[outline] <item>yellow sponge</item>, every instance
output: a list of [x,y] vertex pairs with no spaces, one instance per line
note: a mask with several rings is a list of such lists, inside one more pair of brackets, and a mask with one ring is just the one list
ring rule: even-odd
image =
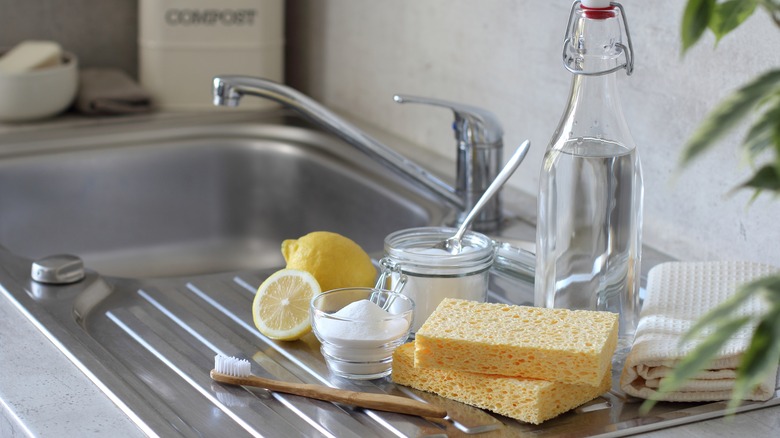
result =
[[575,385],[538,380],[428,368],[414,367],[414,343],[408,343],[395,350],[393,358],[392,380],[396,383],[433,393],[529,423],[538,424],[595,398],[610,389],[611,377],[608,373],[597,386],[585,385]]
[[617,343],[618,314],[607,312],[542,308],[486,303],[448,298],[442,301],[416,334],[415,366],[509,376],[518,376],[572,384],[601,385],[611,366],[611,359]]

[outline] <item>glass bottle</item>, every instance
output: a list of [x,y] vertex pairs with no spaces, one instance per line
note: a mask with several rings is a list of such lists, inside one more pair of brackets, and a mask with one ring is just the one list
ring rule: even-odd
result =
[[614,360],[621,362],[630,348],[638,321],[643,189],[640,161],[636,146],[624,119],[617,91],[616,76],[623,67],[630,75],[633,68],[633,53],[622,5],[596,0],[584,0],[573,4],[564,45],[564,66],[574,74],[567,107],[546,151],[541,172],[538,202],[537,251],[535,282],[535,306],[608,311],[620,313],[618,350]]

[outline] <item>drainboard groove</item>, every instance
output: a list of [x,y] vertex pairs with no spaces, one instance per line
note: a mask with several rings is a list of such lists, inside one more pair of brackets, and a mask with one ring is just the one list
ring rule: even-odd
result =
[[[153,344],[159,344],[159,338],[148,333],[144,333],[143,323],[132,317],[126,311],[121,310],[105,313],[108,318],[152,356],[148,358],[143,354],[133,355],[128,361],[134,370],[145,369],[146,373],[141,375],[147,386],[153,392],[175,411],[178,419],[186,425],[189,430],[188,434],[203,430],[209,425],[196,415],[191,418],[193,412],[203,412],[209,401],[232,420],[232,422],[222,421],[220,426],[226,434],[248,433],[254,436],[263,436],[256,431],[264,425],[251,425],[247,422],[234,410],[228,409],[216,396],[209,394],[195,379],[201,378],[196,374],[190,375],[179,366],[175,366],[173,362],[164,354],[159,351]],[[208,401],[206,402],[198,398],[187,397],[186,388],[183,382],[198,391]],[[183,364],[181,360],[175,363]]]
[[[310,376],[315,378],[317,383],[333,386],[330,381],[322,377],[321,373],[312,369],[310,364],[317,364],[314,360],[304,361],[292,354],[286,349],[294,343],[287,343],[286,348],[282,348],[274,341],[260,334],[250,321],[251,316],[248,311],[251,307],[251,302],[241,303],[230,302],[226,300],[223,291],[217,293],[220,295],[217,297],[215,292],[221,290],[217,287],[208,287],[209,285],[205,287],[200,287],[189,281],[186,286],[189,291],[210,305],[216,310],[234,322],[244,330],[248,336],[261,342],[264,346],[272,349],[279,353],[280,355]],[[308,383],[312,382],[308,379],[302,379]]]
[[[187,282],[186,287],[191,293],[208,303],[215,303],[214,308],[246,330],[249,339],[261,341],[266,348],[253,356],[254,361],[269,371],[274,370],[280,373],[274,377],[282,380],[324,384],[328,386],[365,392],[382,393],[388,392],[378,383],[386,380],[357,382],[330,376],[327,368],[321,358],[319,350],[319,343],[312,333],[295,342],[279,342],[271,340],[260,334],[250,321],[251,295],[247,296],[247,291],[253,288],[239,276],[211,276]],[[378,426],[395,436],[416,435],[419,428],[432,423],[417,417],[366,410],[349,411],[355,416],[364,413],[372,420],[371,424],[374,428]],[[246,298],[246,300],[234,300],[229,291]],[[214,318],[214,314],[204,314],[203,318]],[[251,348],[242,351],[256,350],[250,340]],[[217,327],[210,322],[207,327]]]
[[259,282],[257,287],[253,286],[249,283],[239,276],[234,276],[232,280],[236,284],[240,286],[251,294],[252,298],[255,295],[256,291],[259,287]]
[[[316,418],[326,415],[313,401],[306,399],[293,401],[296,397],[273,393],[270,397],[263,391],[247,391],[213,382],[208,375],[213,363],[213,352],[204,344],[199,350],[192,346],[194,342],[175,342],[192,333],[190,329],[176,331],[153,317],[151,325],[136,316],[140,309],[136,308],[131,311],[121,310],[108,314],[110,318],[145,350],[143,361],[147,383],[169,403],[176,407],[179,415],[189,423],[195,423],[196,430],[213,430],[222,436],[232,436],[228,426],[230,422],[223,418],[215,418],[203,425],[202,413],[211,412],[213,418],[215,406],[246,433],[259,436],[261,430],[273,430],[281,436],[310,436],[313,430],[328,436],[334,436],[318,424]],[[333,411],[332,415],[343,415],[336,406],[324,403],[324,409]],[[219,422],[217,429],[209,423]],[[202,396],[195,398],[192,390]],[[339,436],[344,436],[344,431],[339,431]]]
[[156,300],[143,290],[142,289],[137,292],[138,294],[153,306],[153,307],[180,327],[186,330],[188,334],[195,338],[215,353],[226,354],[221,351],[213,344],[205,338],[197,331],[193,330],[191,326],[187,324],[173,313],[163,306]]
[[[160,313],[151,315],[147,311],[141,312],[137,306],[134,315],[142,328],[135,328],[136,333],[142,333],[140,339],[147,343],[144,347],[170,367],[182,367],[182,362],[191,364],[189,368],[176,368],[177,373],[185,376],[202,375],[211,383],[207,374],[213,364],[213,355],[217,352],[244,358],[244,352],[256,349],[216,318],[208,313],[196,314],[203,311],[186,297],[166,291],[149,290],[138,292],[153,310]],[[271,397],[283,405],[272,404],[272,409],[293,423],[301,424],[301,420],[326,436],[331,434],[319,424],[324,418],[331,417],[338,420],[328,422],[338,425],[337,436],[350,436],[352,431],[359,430],[358,437],[376,433],[366,429],[353,419],[344,416],[344,411],[334,404],[272,392]],[[291,381],[298,381],[289,371],[258,351],[253,358],[262,367],[254,367],[253,372],[261,376]],[[223,385],[213,383],[212,389],[218,396]],[[236,401],[240,401],[242,393],[227,393]],[[262,400],[268,400],[267,393],[261,391],[266,397]],[[154,344],[149,344],[151,339],[155,340]],[[174,339],[175,343],[164,341]],[[195,389],[204,391],[203,387]]]

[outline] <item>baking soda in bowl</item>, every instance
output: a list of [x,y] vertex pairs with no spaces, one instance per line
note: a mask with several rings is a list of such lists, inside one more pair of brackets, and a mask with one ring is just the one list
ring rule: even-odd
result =
[[[390,374],[393,350],[407,340],[413,316],[414,303],[406,297],[393,292],[367,288],[350,288],[326,292],[312,300],[312,324],[315,334],[321,343],[321,351],[330,370],[338,376],[354,379],[372,379]],[[388,303],[386,311],[370,298],[380,303]],[[334,312],[333,310],[345,303],[349,303]]]
[[409,324],[403,317],[390,314],[371,301],[365,299],[352,303],[321,321],[319,325],[320,333],[325,340],[345,350],[353,350],[360,353],[366,349],[378,346],[397,339],[408,330]]

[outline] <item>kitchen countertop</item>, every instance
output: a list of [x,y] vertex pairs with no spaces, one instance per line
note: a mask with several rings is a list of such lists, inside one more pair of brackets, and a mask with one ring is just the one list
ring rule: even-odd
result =
[[[0,343],[3,347],[0,353],[0,366],[4,370],[0,375],[0,437],[118,436],[127,437],[140,437],[146,435],[136,424],[40,331],[25,316],[21,311],[5,299],[0,299]],[[776,436],[780,430],[780,405],[739,414],[730,418],[719,418],[651,432],[641,435],[651,437],[703,437],[708,436],[731,437],[751,437]],[[0,135],[32,129],[33,125],[17,127],[0,126]],[[49,126],[91,123],[76,118],[58,122]],[[423,166],[433,164],[420,161]]]

